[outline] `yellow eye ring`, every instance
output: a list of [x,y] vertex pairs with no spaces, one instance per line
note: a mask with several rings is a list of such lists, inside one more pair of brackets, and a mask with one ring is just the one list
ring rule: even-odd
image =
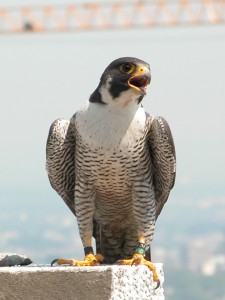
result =
[[135,65],[131,63],[125,63],[120,66],[120,70],[122,73],[129,74],[133,72],[135,68]]

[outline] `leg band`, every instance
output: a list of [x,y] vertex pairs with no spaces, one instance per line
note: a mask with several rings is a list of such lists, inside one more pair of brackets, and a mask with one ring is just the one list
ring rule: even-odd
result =
[[141,255],[145,256],[145,244],[141,243],[138,243],[137,247],[135,249],[135,253],[141,254]]
[[93,254],[94,252],[93,253],[93,248],[91,247],[86,247],[84,248],[85,256],[89,254]]

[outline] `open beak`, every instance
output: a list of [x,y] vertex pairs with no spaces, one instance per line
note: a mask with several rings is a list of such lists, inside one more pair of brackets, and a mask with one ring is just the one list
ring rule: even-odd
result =
[[128,85],[134,90],[139,93],[146,94],[147,88],[150,83],[151,78],[150,71],[146,66],[139,66],[136,72],[128,81]]

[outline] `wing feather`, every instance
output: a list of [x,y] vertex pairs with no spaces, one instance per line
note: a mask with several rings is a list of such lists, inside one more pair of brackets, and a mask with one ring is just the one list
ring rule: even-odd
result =
[[74,123],[70,121],[62,119],[56,119],[52,124],[50,128],[48,137],[47,141],[46,152],[46,167],[48,174],[49,179],[52,186],[56,191],[63,199],[75,216],[74,192],[75,182],[75,147],[76,143],[75,136]]
[[155,117],[151,122],[148,139],[149,150],[153,166],[153,180],[156,198],[156,220],[168,198],[170,191],[173,187],[175,182],[176,168],[176,160],[175,147],[171,131],[169,126],[166,120],[162,117]]

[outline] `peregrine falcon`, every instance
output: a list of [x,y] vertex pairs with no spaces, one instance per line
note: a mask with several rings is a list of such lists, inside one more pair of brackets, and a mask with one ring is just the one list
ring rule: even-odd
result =
[[[128,264],[145,264],[153,273],[153,278],[159,285],[159,279],[154,266],[150,261],[150,245],[153,239],[155,223],[174,185],[176,164],[174,143],[168,123],[163,117],[154,117],[146,112],[141,102],[146,93],[151,77],[149,64],[139,59],[131,57],[122,57],[111,62],[101,76],[99,85],[81,109],[75,113],[70,120],[58,119],[52,124],[49,133],[46,152],[47,158],[46,167],[51,185],[63,199],[77,219],[81,239],[83,244],[85,256],[84,261],[57,259],[51,263],[66,264],[77,266],[98,265],[105,257],[109,263]],[[92,236],[96,242],[96,256],[93,251]]]

